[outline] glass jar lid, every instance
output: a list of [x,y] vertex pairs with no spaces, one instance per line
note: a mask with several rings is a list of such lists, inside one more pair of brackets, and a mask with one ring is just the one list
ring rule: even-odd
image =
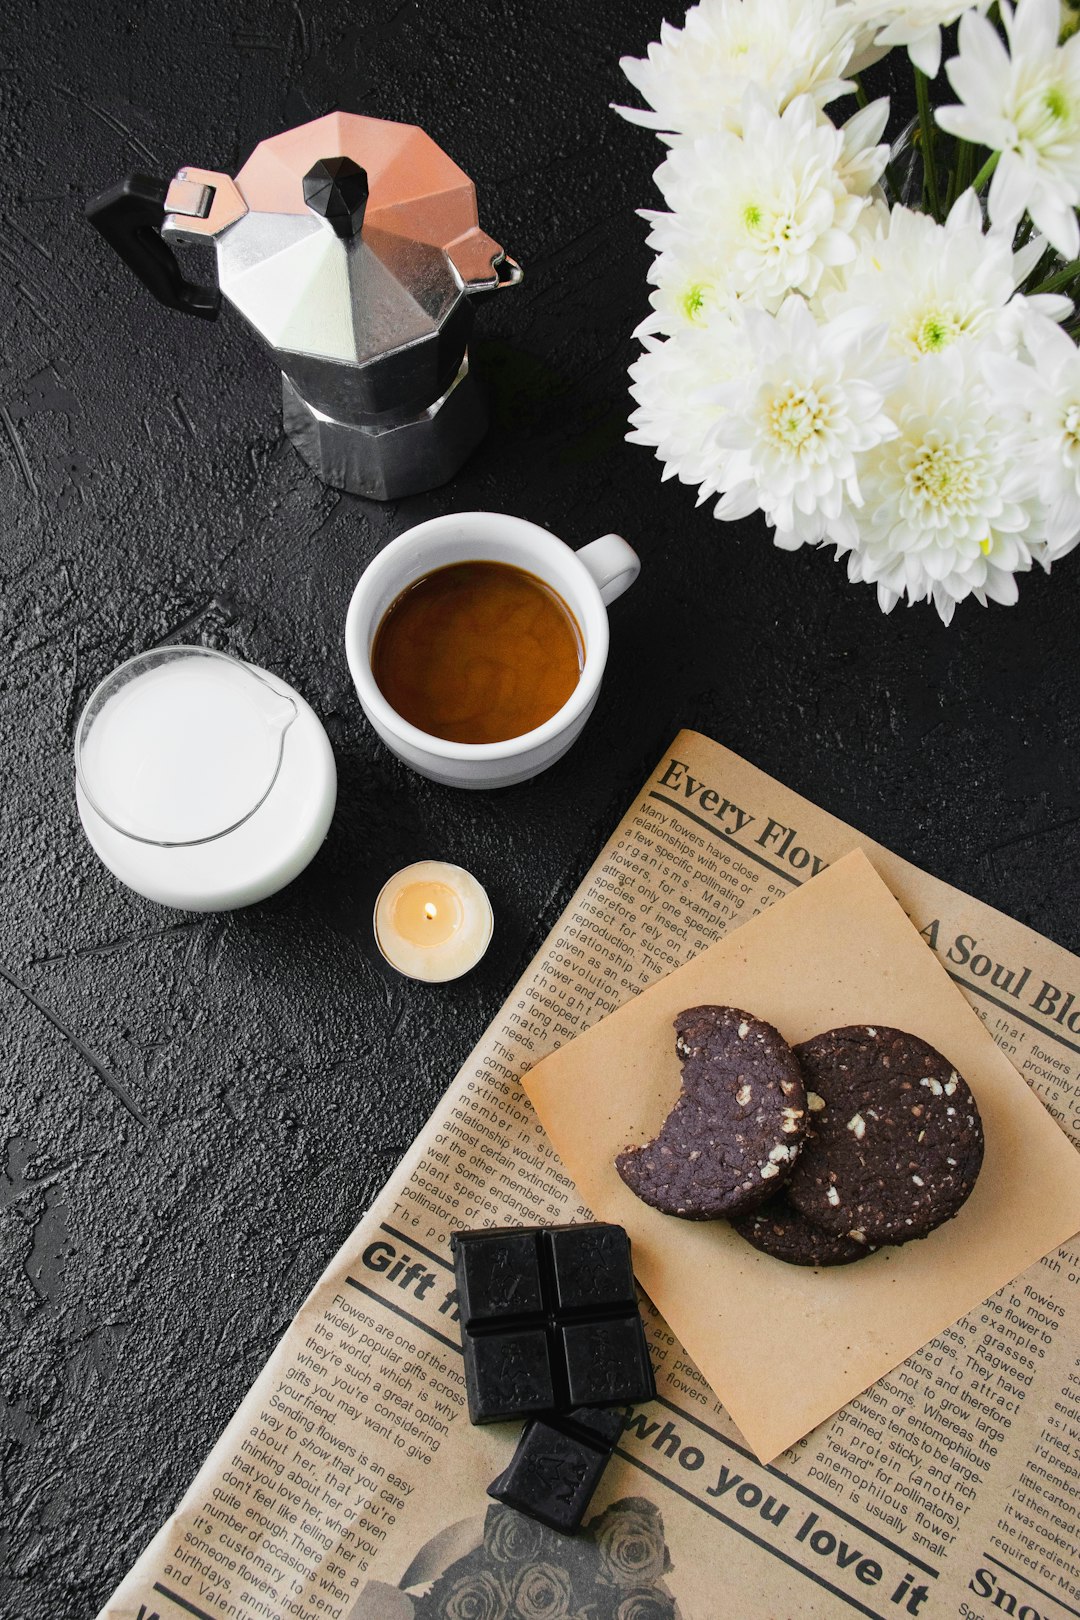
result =
[[297,715],[296,702],[238,659],[198,646],[172,646],[141,654],[120,666],[94,690],[81,716],[75,740],[75,765],[79,787],[97,814],[118,832],[141,842],[171,847],[202,843],[229,833],[253,815],[270,793],[281,767],[285,734]]

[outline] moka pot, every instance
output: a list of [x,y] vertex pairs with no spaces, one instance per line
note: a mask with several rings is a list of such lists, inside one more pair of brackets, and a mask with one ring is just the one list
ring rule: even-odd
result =
[[[264,339],[282,370],[284,427],[301,455],[326,484],[378,499],[393,499],[435,487],[451,478],[484,435],[487,423],[485,401],[468,353],[475,294],[518,284],[523,272],[479,226],[474,184],[418,126],[337,112],[260,142],[234,179],[215,171],[183,167],[170,182],[133,174],[88,204],[88,218],[160,301],[172,308],[212,320],[224,295]],[[217,288],[187,280],[171,244],[210,242],[216,248]]]

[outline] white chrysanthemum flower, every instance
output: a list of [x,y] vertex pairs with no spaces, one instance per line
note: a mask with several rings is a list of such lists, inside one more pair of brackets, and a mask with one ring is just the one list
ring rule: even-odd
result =
[[622,58],[621,70],[654,110],[616,107],[626,119],[672,137],[694,136],[727,127],[741,134],[741,102],[748,83],[758,85],[781,111],[796,96],[808,93],[819,110],[849,88],[842,75],[851,49],[846,7],[833,0],[703,0],[687,12],[683,30],[663,22],[660,41],[650,45],[645,59]]
[[[1017,267],[1010,242],[999,233],[984,234],[978,200],[970,190],[958,199],[944,224],[896,204],[874,238],[862,238],[856,260],[844,276],[841,290],[824,296],[825,307],[831,312],[863,304],[887,327],[892,351],[916,362],[963,339],[991,342],[1012,352],[1019,344],[1017,282],[1026,259]],[[1067,300],[1048,297],[1029,301],[1051,315],[1064,315],[1070,308]]]
[[678,477],[682,483],[704,485],[699,501],[708,497],[723,471],[722,460],[709,440],[726,407],[714,396],[717,388],[745,370],[750,362],[741,323],[719,319],[705,331],[686,326],[664,340],[651,336],[643,337],[644,351],[630,367],[631,391],[637,406],[630,416],[629,441],[653,447],[664,466],[663,479]]
[[[880,52],[897,46],[906,47],[911,62],[929,78],[935,78],[940,68],[942,42],[941,31],[970,9],[985,12],[991,0],[852,0],[854,21],[860,30],[860,39],[871,37]],[[861,71],[865,61],[856,63],[856,70]]]
[[1017,466],[1027,471],[1030,490],[1039,504],[1038,521],[1034,531],[1041,540],[1039,559],[1046,565],[1072,550],[1080,540],[1080,356],[1073,341],[1051,321],[1032,317],[1024,326],[1024,347],[1032,363],[1013,357],[989,357],[986,370],[991,387],[1013,401],[1023,414],[1008,449]]
[[866,202],[846,189],[837,171],[844,151],[843,135],[826,120],[819,122],[812,101],[803,95],[779,115],[758,89],[750,88],[743,99],[744,137],[722,131],[673,148],[654,176],[664,196],[689,233],[712,241],[718,263],[728,266],[728,291],[776,305],[790,289],[812,296],[826,267],[850,262],[856,253],[851,233]]
[[885,404],[899,434],[864,457],[859,473],[864,502],[858,518],[858,537],[854,547],[842,536],[837,551],[849,551],[848,577],[877,584],[879,605],[888,612],[904,594],[912,602],[932,599],[944,623],[950,622],[956,603],[969,595],[1011,605],[1017,599],[1016,573],[1030,570],[1033,552],[1026,535],[1030,517],[1023,503],[1025,474],[1006,450],[1012,425],[984,380],[978,354],[960,345],[949,354],[931,356],[909,369],[905,383]]
[[856,459],[896,433],[883,408],[884,393],[902,368],[882,358],[884,330],[870,327],[858,316],[843,316],[819,326],[802,299],[792,295],[774,317],[758,310],[744,310],[743,320],[753,358],[751,372],[714,394],[726,411],[712,431],[712,443],[727,452],[722,498],[714,511],[719,518],[737,519],[760,507],[776,529],[775,542],[786,550],[855,532],[850,508],[861,505]]
[[1075,210],[1080,201],[1080,35],[1058,46],[1059,0],[1020,0],[1014,13],[1007,0],[1001,0],[1001,13],[1009,43],[1008,52],[995,28],[982,16],[970,12],[960,20],[959,55],[946,64],[947,76],[962,104],[938,108],[935,119],[946,132],[1001,153],[987,199],[991,221],[1011,234],[1025,210],[1058,251],[1071,260],[1080,252],[1080,235]]
[[658,252],[646,276],[654,289],[650,295],[652,313],[638,326],[635,336],[655,331],[670,335],[687,327],[704,328],[717,318],[728,318],[737,302],[728,289],[727,268],[708,234],[688,232],[679,217],[670,215],[654,215],[650,243]]

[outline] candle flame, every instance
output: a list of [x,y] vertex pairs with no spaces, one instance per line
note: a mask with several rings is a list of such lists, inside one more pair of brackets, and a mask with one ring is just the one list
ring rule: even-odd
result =
[[424,915],[429,920],[434,920],[438,915],[438,910],[434,903],[428,901],[424,907]]

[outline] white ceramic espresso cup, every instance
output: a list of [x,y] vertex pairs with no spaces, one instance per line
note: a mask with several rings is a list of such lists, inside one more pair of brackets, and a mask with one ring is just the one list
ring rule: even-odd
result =
[[[497,512],[450,513],[421,523],[390,542],[368,565],[354,591],[346,619],[345,647],[348,664],[364,713],[387,746],[404,762],[428,778],[450,786],[477,789],[501,787],[527,780],[559,759],[578,737],[596,702],[608,652],[609,634],[606,606],[624,592],[638,576],[641,561],[620,536],[608,534],[576,551],[532,522]],[[409,586],[440,567],[467,561],[492,561],[513,565],[536,575],[558,593],[574,615],[584,640],[584,664],[576,688],[560,709],[541,725],[517,737],[493,743],[464,744],[429,735],[396,714],[377,686],[371,671],[371,650],[377,629],[393,601]]]

